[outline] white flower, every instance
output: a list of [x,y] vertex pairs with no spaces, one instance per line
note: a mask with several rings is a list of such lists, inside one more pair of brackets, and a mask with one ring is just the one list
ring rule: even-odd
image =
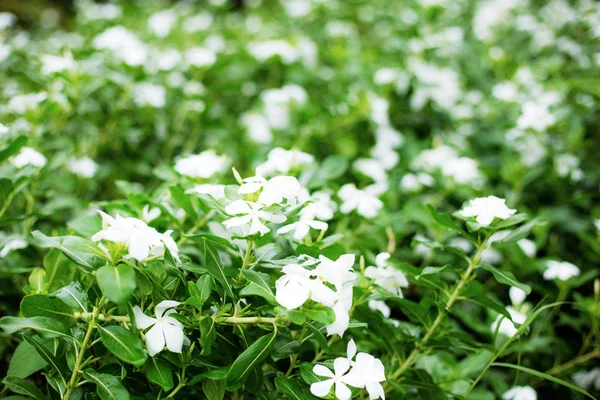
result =
[[177,245],[170,235],[172,231],[167,231],[161,234],[155,229],[148,226],[145,222],[135,218],[124,218],[119,215],[115,218],[101,211],[98,211],[102,217],[104,224],[107,224],[106,228],[92,236],[92,240],[96,242],[103,240],[126,244],[128,251],[127,257],[133,258],[139,261],[143,261],[151,255],[156,256],[163,255],[166,247],[175,259],[179,262]]
[[103,20],[101,19],[109,20],[117,18],[121,15],[121,7],[115,4],[107,3],[95,4],[97,3],[88,3],[86,2],[84,7],[78,15],[82,15],[84,19],[89,21],[94,20]]
[[572,375],[572,379],[576,385],[584,389],[584,390],[588,390],[593,387],[596,390],[600,390],[600,368],[596,367],[588,371],[580,371]]
[[163,86],[157,85],[147,82],[136,83],[133,89],[133,93],[134,101],[137,105],[142,106],[150,106],[156,108],[161,108],[165,106],[166,102],[166,91]]
[[73,173],[81,177],[86,178],[92,178],[95,174],[98,168],[98,166],[93,160],[88,157],[83,157],[79,158],[75,158],[70,160],[68,166],[69,170]]
[[335,394],[338,400],[349,400],[351,397],[351,390],[346,386],[347,374],[350,367],[350,361],[346,358],[340,357],[334,360],[334,371],[333,373],[326,367],[322,365],[315,365],[312,372],[316,375],[329,378],[329,379],[311,384],[310,389],[312,394],[318,397],[326,397],[329,393],[335,384]]
[[301,217],[304,217],[312,219],[317,218],[317,219],[326,221],[332,219],[337,206],[335,202],[331,200],[331,194],[324,191],[318,191],[309,196],[311,201],[313,201],[303,208],[300,213]]
[[0,135],[4,135],[8,133],[9,133],[10,129],[6,126],[4,124],[0,123]]
[[145,329],[151,326],[153,327],[145,334],[147,350],[151,357],[163,350],[166,344],[168,350],[177,353],[181,353],[182,347],[185,339],[182,324],[170,315],[177,313],[175,309],[180,303],[176,301],[164,300],[155,306],[155,312],[156,318],[147,317],[137,305],[133,308],[136,324],[139,329]]
[[0,12],[0,33],[8,28],[9,28],[14,24],[16,23],[17,19],[15,15],[11,13],[7,12]]
[[18,168],[22,168],[27,165],[31,165],[38,168],[42,168],[46,165],[47,161],[46,157],[32,148],[28,147],[21,148],[19,153],[12,158],[11,163]]
[[523,303],[526,298],[527,295],[525,291],[519,288],[515,287],[511,287],[509,290],[509,296],[513,305],[518,306]]
[[205,67],[213,65],[217,59],[216,54],[212,50],[202,47],[195,47],[187,50],[184,56],[187,63],[192,66],[199,67]]
[[8,108],[9,110],[18,114],[23,114],[28,111],[36,109],[39,104],[47,99],[48,95],[42,92],[40,93],[30,93],[26,94],[16,95],[11,98],[8,103]]
[[580,271],[578,267],[571,263],[567,262],[562,262],[551,260],[546,262],[547,269],[544,271],[543,278],[546,280],[553,280],[558,279],[564,281],[568,280],[572,277],[580,275]]
[[12,251],[15,250],[26,248],[28,245],[27,241],[20,237],[16,236],[6,238],[2,238],[3,246],[0,251],[0,258],[2,258]]
[[268,155],[267,161],[256,168],[256,172],[258,176],[264,177],[276,174],[287,174],[292,170],[313,163],[314,157],[307,153],[294,149],[288,150],[278,147],[271,150]]
[[0,44],[0,63],[8,59],[8,58],[12,52],[12,48],[10,45]]
[[161,215],[162,212],[160,208],[156,207],[152,207],[152,209],[149,205],[145,205],[142,211],[142,219],[147,223],[148,223],[157,218]]
[[303,266],[296,264],[291,264],[284,267],[282,271],[285,275],[279,278],[276,283],[276,298],[277,302],[289,310],[299,308],[309,299],[311,299],[327,306],[333,306],[337,298],[336,293],[324,284],[322,280],[318,279],[311,279],[314,275],[312,271],[306,270]]
[[166,9],[152,14],[148,20],[148,27],[157,37],[162,38],[166,37],[171,31],[177,19],[177,15],[175,13],[172,9]]
[[348,384],[354,387],[361,388],[365,388],[369,394],[369,398],[372,400],[380,398],[385,400],[385,392],[380,382],[384,382],[386,380],[385,375],[385,368],[383,364],[380,360],[369,354],[361,352],[356,355],[356,359],[353,364],[352,369],[345,379]]
[[524,323],[527,318],[526,315],[519,312],[510,306],[507,306],[506,309],[511,316],[514,323],[512,322],[503,315],[499,315],[493,323],[492,322],[491,329],[492,333],[496,332],[497,328],[500,334],[510,337],[514,336],[517,333],[518,329],[515,323],[520,324]]
[[436,169],[441,169],[451,160],[458,158],[458,154],[454,149],[444,145],[431,149],[423,150],[415,159],[411,164],[411,168],[416,169],[423,169],[426,171],[430,172]]
[[526,255],[531,258],[535,257],[535,256],[537,252],[537,248],[536,244],[532,240],[526,239],[522,239],[517,242],[518,245],[524,253]]
[[298,181],[295,177],[287,176],[276,176],[267,181],[266,179],[257,176],[244,179],[242,184],[238,190],[238,194],[245,195],[252,194],[261,191],[258,197],[257,201],[265,206],[269,206],[275,204],[281,204],[284,199],[291,205],[296,204],[296,198],[300,195],[301,187]]
[[248,45],[248,52],[256,59],[263,62],[275,56],[279,56],[284,64],[290,64],[296,61],[300,58],[301,54],[294,46],[283,40],[268,40],[270,41],[258,42],[250,42]]
[[466,157],[461,157],[452,159],[445,163],[441,167],[442,174],[447,177],[451,177],[458,184],[468,184],[474,186],[480,186],[483,182],[483,177],[478,167],[478,163],[473,159]]
[[373,266],[370,266],[365,269],[365,276],[374,280],[376,284],[387,290],[391,293],[399,297],[403,297],[402,290],[403,287],[408,287],[409,283],[403,272],[395,268],[386,261],[391,257],[389,253],[385,252],[377,255],[375,260],[377,267]]
[[[247,131],[249,135],[255,142],[260,143],[268,143],[272,141],[272,133],[270,127],[269,122],[266,117],[261,114],[252,112],[248,112],[243,114],[240,121]],[[257,171],[258,174],[258,168]]]
[[212,15],[209,13],[202,13],[188,18],[184,21],[183,26],[184,30],[188,33],[193,33],[202,30],[206,30],[211,26],[213,19]]
[[179,159],[176,163],[174,168],[179,174],[194,178],[211,178],[214,174],[223,170],[227,163],[227,156],[217,156],[215,152],[211,150],[208,150],[196,155],[191,155],[187,157]]
[[514,387],[506,392],[502,396],[502,400],[537,400],[537,395],[536,391],[532,388],[528,386],[524,386],[520,387]]
[[366,159],[357,159],[353,165],[355,170],[372,179],[376,182],[387,181],[387,176],[386,169],[382,162],[376,159]]
[[522,114],[517,121],[517,126],[522,129],[531,128],[541,133],[556,122],[555,116],[549,112],[548,105],[531,101],[524,104],[522,108]]
[[324,222],[304,217],[301,216],[300,220],[291,224],[285,226],[277,230],[277,234],[284,234],[289,232],[294,231],[293,239],[300,240],[307,236],[311,228],[321,231],[328,229],[328,224]]
[[223,222],[226,228],[229,229],[236,227],[242,227],[247,228],[246,235],[252,235],[258,233],[262,236],[271,230],[263,222],[283,223],[287,218],[283,215],[278,213],[279,209],[267,207],[263,203],[241,200],[236,200],[227,205],[225,211],[229,214],[235,216]]
[[70,54],[64,57],[52,55],[41,55],[42,66],[41,70],[42,74],[47,75],[53,74],[66,71],[72,71],[76,69],[77,65]]
[[372,300],[372,299],[368,301],[368,308],[374,311],[379,311],[385,318],[389,318],[391,314],[391,310],[389,306],[384,302],[386,301],[376,300]]
[[516,213],[516,210],[508,208],[505,203],[505,200],[494,196],[489,196],[484,198],[477,198],[470,200],[468,205],[463,208],[458,214],[463,217],[476,217],[476,222],[483,226],[489,226],[495,218],[506,219]]
[[96,49],[107,50],[111,51],[114,56],[122,60],[127,64],[131,66],[137,66],[142,65],[146,62],[148,55],[148,51],[145,44],[138,39],[134,34],[122,26],[114,26],[106,30],[94,38],[93,44]]
[[432,186],[435,182],[433,178],[429,175],[425,173],[421,173],[415,174],[411,173],[404,175],[400,181],[400,186],[403,191],[410,192],[415,192],[421,190],[423,186]]
[[383,183],[376,183],[366,187],[363,189],[357,189],[354,184],[346,184],[342,186],[337,195],[342,199],[343,203],[340,208],[340,211],[345,214],[348,214],[354,210],[366,218],[374,218],[382,207],[384,203],[376,197],[387,191],[387,186]]
[[217,184],[199,184],[188,190],[187,189],[186,193],[205,194],[211,195],[213,197],[218,200],[225,198],[225,185]]

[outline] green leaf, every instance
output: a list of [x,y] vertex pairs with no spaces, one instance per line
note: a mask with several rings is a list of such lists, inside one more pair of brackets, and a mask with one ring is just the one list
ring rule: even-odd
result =
[[492,352],[486,349],[481,349],[461,360],[458,367],[457,371],[460,371],[461,377],[466,378],[473,377],[482,371],[486,364],[491,360],[494,355]]
[[102,400],[130,400],[130,395],[117,377],[108,374],[98,373],[90,369],[83,371],[84,378],[88,380],[96,385],[96,392]]
[[61,251],[70,259],[77,264],[83,267],[86,272],[90,272],[105,263],[106,259],[106,255],[96,244],[89,240],[76,236],[66,236],[50,237],[45,235],[39,231],[33,231],[32,234],[34,236],[36,245],[43,248],[55,248]]
[[219,380],[207,379],[202,382],[202,389],[204,394],[208,400],[221,400],[224,398],[226,385],[224,380]]
[[422,277],[426,275],[435,274],[437,275],[445,269],[452,266],[449,264],[439,267],[428,266],[422,269],[419,275],[415,276],[415,279],[418,280]]
[[271,353],[273,359],[276,360],[285,358],[289,356],[298,352],[302,344],[299,341],[286,339],[281,338],[276,340]]
[[37,293],[43,292],[47,284],[46,275],[46,271],[41,268],[34,268],[31,273],[28,280],[31,288]]
[[306,387],[300,384],[300,382],[296,379],[286,377],[282,376],[278,376],[275,380],[275,384],[278,391],[289,399],[294,400],[310,400],[314,398]]
[[527,237],[533,227],[546,224],[547,222],[538,217],[521,226],[514,230],[505,237],[496,243],[501,243],[505,244],[510,243],[515,243],[522,239]]
[[436,210],[434,206],[430,204],[426,204],[428,209],[435,222],[439,223],[438,224],[457,232],[464,233],[460,226],[453,221],[449,214],[439,214]]
[[10,157],[18,152],[22,147],[26,145],[27,141],[27,137],[23,135],[18,137],[10,143],[10,144],[0,151],[0,163],[6,160]]
[[256,366],[261,362],[269,355],[270,349],[275,340],[276,334],[276,330],[270,334],[265,335],[257,340],[241,354],[238,357],[231,366],[226,379],[227,387],[230,390],[235,390],[240,388],[243,384],[251,369]]
[[146,367],[146,374],[149,381],[158,385],[166,392],[172,389],[174,385],[173,378],[173,374],[169,363],[157,357],[151,357]]
[[147,355],[143,349],[143,345],[139,337],[128,330],[120,326],[99,326],[99,331],[102,342],[106,348],[121,360],[139,367],[147,361]]
[[88,295],[83,288],[81,282],[73,282],[67,286],[61,288],[55,292],[50,295],[59,299],[64,303],[70,307],[79,311],[86,312],[88,303]]
[[61,380],[64,385],[67,385],[62,371],[64,370],[65,366],[56,358],[54,354],[50,352],[47,348],[36,340],[29,336],[23,334],[23,339],[28,343],[33,346],[41,357],[51,366],[54,371],[56,371]]
[[46,271],[47,291],[53,291],[65,285],[69,281],[71,266],[71,261],[69,261],[59,249],[51,249],[44,257],[43,264]]
[[519,214],[515,214],[509,218],[498,223],[495,227],[497,229],[503,229],[518,224],[527,220],[528,219],[528,215],[523,213],[517,213]]
[[36,294],[25,296],[21,302],[20,309],[24,317],[49,317],[64,322],[71,322],[73,319],[73,310],[61,300],[57,298],[41,294]]
[[197,280],[196,285],[199,290],[199,300],[203,303],[209,298],[212,290],[213,282],[213,278],[209,275],[203,275]]
[[494,311],[502,315],[512,321],[512,317],[505,308],[504,305],[488,297],[483,293],[483,289],[480,283],[476,281],[471,281],[463,292],[462,295],[468,300],[476,303],[486,308],[492,309]]
[[10,316],[7,316],[0,319],[0,326],[6,333],[11,334],[21,329],[29,328],[35,330],[45,337],[50,338],[60,336],[71,337],[65,325],[59,321],[51,318],[45,317],[19,318]]
[[11,358],[6,376],[15,376],[21,378],[25,378],[45,367],[48,363],[43,359],[32,345],[24,341],[17,346]]
[[184,235],[184,237],[189,238],[193,240],[197,239],[208,240],[212,242],[217,245],[220,245],[224,247],[228,248],[237,252],[238,248],[226,239],[215,235],[207,234],[201,233],[203,234],[194,234]]
[[332,324],[335,320],[335,313],[331,308],[315,304],[311,308],[303,310],[307,316],[313,320],[325,324]]
[[123,304],[127,302],[132,295],[136,287],[136,277],[134,269],[125,263],[122,263],[115,267],[109,265],[99,268],[96,272],[96,279],[105,296],[110,300],[118,304]]
[[313,372],[314,364],[304,363],[300,365],[300,369],[301,375],[304,381],[309,385],[315,383],[329,378],[318,376]]
[[201,240],[201,248],[203,252],[204,256],[205,263],[205,267],[210,275],[221,284],[227,294],[233,299],[235,298],[231,285],[224,271],[224,267],[222,263],[219,255],[215,248],[210,244],[208,240]]
[[169,190],[173,199],[174,199],[178,206],[185,210],[187,217],[193,220],[197,218],[197,214],[187,194],[185,194],[183,190],[178,186],[170,186]]
[[213,318],[209,315],[204,315],[199,322],[201,334],[200,339],[200,343],[202,348],[201,353],[203,355],[210,355],[212,351],[212,346],[216,339],[216,333],[215,322]]
[[595,397],[579,387],[572,384],[568,382],[545,373],[521,366],[507,363],[493,363],[492,366],[510,368],[518,370],[538,377],[555,383],[566,387],[572,390],[580,393],[592,399],[595,399]]
[[270,276],[264,273],[258,272],[251,270],[243,270],[242,272],[247,281],[251,284],[244,288],[239,294],[243,296],[247,294],[249,295],[252,294],[260,296],[264,298],[268,301],[273,304],[277,304],[274,293],[271,287],[271,280]]
[[309,339],[313,337],[316,339],[319,345],[321,350],[327,352],[328,350],[328,344],[327,340],[321,331],[318,329],[312,324],[308,322],[305,322],[305,324],[308,328],[310,330],[311,334],[306,336],[305,340]]
[[528,294],[531,292],[531,287],[526,284],[520,283],[510,271],[500,270],[490,265],[481,265],[481,268],[486,270],[492,273],[497,281],[502,284],[508,285],[514,287],[516,287],[524,291]]
[[2,383],[10,390],[18,394],[26,395],[35,399],[46,400],[46,397],[36,386],[22,378],[14,376],[8,376],[3,379]]

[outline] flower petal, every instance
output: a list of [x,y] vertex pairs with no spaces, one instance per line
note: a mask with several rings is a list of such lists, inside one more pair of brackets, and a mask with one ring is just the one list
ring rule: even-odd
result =
[[183,329],[181,327],[175,326],[164,322],[163,326],[163,330],[168,350],[175,353],[181,353],[184,337]]
[[334,376],[333,372],[328,368],[323,365],[319,364],[316,364],[313,368],[312,372],[316,375],[326,377],[333,378]]
[[158,321],[153,318],[149,317],[142,312],[139,306],[135,306],[133,309],[136,325],[139,329],[145,329],[153,325]]
[[180,305],[180,302],[175,301],[171,300],[164,300],[155,306],[155,314],[157,318],[162,318],[164,315],[165,311],[171,308],[174,308]]
[[161,323],[156,323],[146,334],[146,345],[149,355],[153,356],[160,352],[164,348],[165,344],[165,337],[163,331],[163,327]]
[[319,397],[324,397],[328,395],[334,382],[332,379],[329,379],[324,381],[311,384],[310,389],[311,393],[316,396]]
[[337,382],[335,386],[335,394],[338,400],[349,400],[351,397],[351,390],[341,382]]

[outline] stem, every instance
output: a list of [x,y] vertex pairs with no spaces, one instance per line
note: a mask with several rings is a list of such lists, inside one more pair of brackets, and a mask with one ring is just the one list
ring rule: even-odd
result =
[[575,358],[563,364],[554,367],[546,372],[546,374],[556,376],[562,375],[566,371],[580,364],[584,364],[588,361],[598,357],[600,357],[600,347],[591,352],[581,356]]
[[470,259],[468,268],[462,276],[460,280],[450,295],[448,299],[446,307],[439,312],[433,323],[429,328],[423,338],[415,347],[396,372],[389,377],[394,380],[401,376],[404,372],[414,364],[419,353],[432,337],[437,329],[445,318],[449,310],[459,298],[461,292],[470,279],[473,272],[479,265],[481,254],[487,247],[488,236],[479,247],[475,255]]
[[71,377],[67,385],[67,389],[63,398],[65,400],[69,400],[71,395],[73,391],[77,386],[78,374],[84,360],[85,354],[93,332],[96,326],[96,319],[100,313],[100,309],[105,302],[105,298],[103,297],[99,300],[98,307],[95,307],[88,322],[88,326],[83,340],[81,344],[80,350],[75,363]]
[[248,247],[246,251],[244,256],[243,261],[241,268],[241,270],[243,270],[248,266],[252,252],[253,246],[253,241],[248,241]]
[[178,386],[166,397],[169,398],[173,398],[185,385],[184,379],[183,376],[180,376]]
[[230,324],[254,324],[267,323],[275,325],[277,321],[277,318],[254,317],[228,317],[219,322]]

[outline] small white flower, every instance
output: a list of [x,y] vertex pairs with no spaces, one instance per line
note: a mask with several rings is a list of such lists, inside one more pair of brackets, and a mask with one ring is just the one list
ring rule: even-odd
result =
[[305,166],[313,163],[314,157],[307,153],[294,149],[288,150],[278,147],[271,150],[268,155],[267,161],[256,168],[256,172],[258,176],[264,177],[276,174],[288,174],[291,170]]
[[276,283],[276,298],[277,302],[289,310],[299,308],[309,299],[311,299],[327,306],[333,306],[337,298],[336,293],[324,284],[322,280],[318,279],[311,279],[314,275],[312,271],[306,270],[303,266],[296,264],[291,264],[284,267],[282,271],[285,275],[279,278]]
[[88,157],[82,157],[80,158],[75,158],[69,161],[68,167],[71,172],[81,177],[86,178],[92,178],[95,174],[98,168],[98,166],[93,160]]
[[211,178],[214,174],[223,170],[227,163],[227,156],[217,156],[215,152],[211,150],[208,150],[196,155],[191,155],[187,157],[179,159],[176,163],[174,168],[179,174],[194,178]]
[[372,179],[376,182],[381,182],[387,180],[387,176],[386,169],[382,162],[376,159],[364,159],[357,159],[353,165],[355,170]]
[[0,123],[0,135],[4,135],[8,133],[9,133],[10,129],[6,126],[4,124]]
[[186,191],[186,193],[205,194],[211,195],[213,197],[217,200],[225,199],[225,185],[217,184],[199,184]]
[[270,41],[258,42],[252,42],[248,44],[248,51],[256,60],[263,62],[275,56],[279,56],[284,64],[290,64],[296,61],[300,58],[301,54],[294,46],[283,40],[268,40]]
[[369,354],[361,352],[356,355],[356,359],[353,364],[352,370],[347,375],[345,380],[351,386],[359,388],[365,388],[369,394],[369,398],[372,400],[380,398],[385,400],[385,392],[380,382],[384,382],[386,380],[385,375],[385,368],[383,364],[380,360]]
[[294,231],[293,239],[300,240],[307,236],[311,228],[321,231],[328,229],[328,224],[324,222],[304,217],[301,216],[300,220],[291,224],[285,226],[277,230],[277,234],[285,234],[289,232]]
[[76,69],[77,65],[70,54],[62,57],[61,56],[49,55],[41,55],[42,66],[41,71],[43,75],[49,75],[61,72],[68,71],[72,71]]
[[391,310],[389,306],[384,302],[386,301],[376,300],[369,300],[368,303],[368,308],[374,311],[379,311],[385,318],[389,318],[391,314]]
[[124,218],[119,215],[115,218],[101,211],[98,211],[102,217],[103,222],[108,226],[91,237],[96,242],[103,240],[126,244],[128,249],[127,257],[133,258],[139,261],[143,261],[151,255],[156,256],[163,255],[166,247],[175,259],[179,262],[177,245],[170,235],[172,231],[167,231],[161,234],[155,229],[148,226],[145,222],[135,218]]
[[357,189],[354,184],[346,184],[342,186],[337,195],[342,199],[343,203],[340,208],[340,211],[345,214],[348,214],[354,210],[366,218],[374,218],[383,205],[383,203],[380,199],[376,198],[387,190],[387,185],[381,183],[377,183],[366,187],[363,189]]
[[497,328],[499,333],[508,337],[512,337],[517,333],[518,329],[515,323],[520,324],[524,323],[527,318],[526,315],[519,312],[510,306],[507,306],[506,309],[511,316],[514,323],[502,315],[499,315],[493,323],[492,322],[491,329],[492,333],[496,332]]
[[211,26],[213,19],[212,15],[209,13],[202,13],[188,18],[184,21],[183,26],[184,30],[188,33],[193,33],[202,30],[206,30]]
[[532,240],[526,239],[522,239],[517,242],[518,245],[524,253],[526,255],[531,258],[535,257],[535,256],[537,252],[537,248],[536,244]]
[[536,391],[532,388],[528,386],[524,386],[520,387],[514,387],[506,392],[502,396],[502,400],[537,400],[537,395]]
[[596,367],[588,371],[580,371],[572,375],[572,379],[576,385],[586,390],[593,388],[596,390],[600,390],[600,368]]
[[133,89],[133,93],[134,101],[137,105],[142,106],[150,106],[156,108],[161,108],[165,106],[166,102],[166,90],[163,86],[157,85],[147,82],[136,83]]
[[152,207],[152,209],[149,205],[145,205],[142,211],[142,219],[147,223],[148,223],[157,218],[162,214],[161,209],[157,207]]
[[8,28],[9,28],[16,23],[17,19],[17,18],[14,14],[7,12],[0,12],[0,33]]
[[288,204],[295,205],[296,199],[301,193],[301,187],[298,181],[295,177],[287,176],[276,176],[267,181],[266,179],[259,177],[252,177],[244,179],[242,184],[237,192],[242,195],[254,194],[260,191],[257,201],[266,206],[283,203],[284,199],[287,200]]
[[[270,143],[273,138],[269,122],[266,117],[261,114],[253,112],[249,112],[242,115],[240,121],[245,128],[249,135],[255,142],[260,143]],[[257,174],[262,175],[264,173],[259,173],[257,167]]]
[[526,298],[527,295],[525,291],[519,288],[515,287],[511,287],[509,290],[509,296],[511,300],[513,306],[518,306],[523,303]]
[[391,257],[389,253],[385,252],[377,255],[375,260],[377,266],[370,266],[365,269],[365,276],[374,280],[376,284],[387,290],[391,293],[399,297],[403,297],[402,288],[408,287],[409,283],[404,274],[386,261]]
[[136,324],[139,329],[146,329],[153,326],[145,335],[147,349],[150,356],[154,356],[164,349],[165,345],[170,352],[181,353],[185,337],[182,324],[170,315],[177,313],[175,309],[180,303],[176,301],[164,300],[155,306],[155,312],[156,318],[149,317],[143,313],[141,309],[137,306],[133,308]]
[[546,262],[547,269],[544,271],[543,278],[546,280],[553,280],[558,279],[564,281],[568,280],[572,277],[580,275],[580,271],[578,267],[571,263],[567,262],[562,262],[551,260]]
[[213,65],[217,61],[217,57],[215,53],[211,50],[203,47],[195,47],[187,50],[184,55],[186,61],[189,65],[197,67],[207,67]]
[[7,238],[2,238],[3,246],[0,250],[0,258],[5,257],[9,253],[14,250],[22,249],[27,247],[28,245],[27,241],[22,238],[17,236]]
[[38,168],[42,168],[46,165],[47,161],[46,157],[32,148],[28,147],[21,148],[19,153],[12,158],[11,162],[14,166],[18,168],[22,168],[27,165],[31,165]]
[[337,206],[335,202],[331,200],[331,194],[327,192],[323,191],[318,191],[309,196],[311,201],[313,201],[303,208],[300,214],[303,218],[304,217],[312,219],[317,218],[317,219],[327,221],[332,219]]
[[235,200],[226,206],[225,210],[228,214],[236,216],[222,222],[228,230],[237,227],[242,227],[247,228],[246,235],[252,235],[258,233],[262,236],[271,231],[264,222],[283,223],[286,219],[285,215],[280,214],[277,208],[267,207],[261,203],[242,200]]
[[516,213],[516,210],[508,208],[505,203],[505,200],[494,196],[489,196],[484,198],[477,198],[470,200],[468,205],[463,208],[458,214],[463,217],[476,217],[476,222],[483,226],[489,226],[495,218],[506,219]]
[[148,27],[157,37],[162,38],[166,37],[171,31],[177,20],[177,16],[173,9],[166,9],[152,14],[148,20]]
[[524,104],[522,108],[522,114],[517,121],[517,126],[522,129],[530,128],[542,133],[550,126],[556,122],[556,118],[548,109],[548,105],[531,101]]
[[8,103],[8,108],[9,110],[18,114],[23,114],[29,111],[36,109],[39,104],[47,99],[48,97],[47,93],[40,92],[42,93],[31,93],[18,95],[11,97]]
[[349,400],[351,397],[351,390],[346,385],[346,379],[347,373],[350,368],[350,361],[346,358],[340,357],[334,360],[334,372],[332,372],[326,367],[322,365],[315,365],[312,372],[316,375],[329,378],[329,379],[311,384],[310,389],[312,394],[318,397],[326,397],[329,393],[335,384],[335,394],[338,400]]
[[104,50],[108,50],[112,52],[114,56],[122,60],[127,64],[131,66],[138,66],[142,65],[147,61],[148,55],[148,50],[146,45],[137,38],[133,33],[122,26],[115,26],[105,30],[94,38],[93,44],[96,49]]

